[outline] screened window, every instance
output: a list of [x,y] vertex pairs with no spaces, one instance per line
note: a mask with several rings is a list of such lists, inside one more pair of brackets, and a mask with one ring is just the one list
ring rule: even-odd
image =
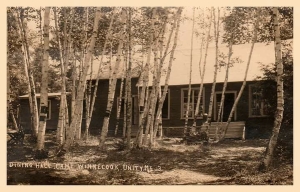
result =
[[[190,98],[189,110],[188,115],[189,118],[194,118],[194,116],[197,104],[199,91],[199,88],[192,88]],[[182,89],[182,103],[181,118],[185,118],[186,112],[187,112],[188,102],[188,89]],[[204,89],[203,89],[200,102],[199,114],[199,118],[202,118],[203,116],[204,110],[204,96],[203,98],[204,93]]]
[[253,86],[249,86],[250,91],[249,92],[250,96],[249,99],[250,100],[249,103],[250,107],[249,108],[249,116],[251,117],[268,116],[269,114],[269,106],[266,101],[264,98],[263,100],[262,91],[259,87],[252,85]]

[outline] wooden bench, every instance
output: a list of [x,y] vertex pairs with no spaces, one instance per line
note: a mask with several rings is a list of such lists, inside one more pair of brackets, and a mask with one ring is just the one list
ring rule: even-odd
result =
[[[235,122],[231,122],[229,125],[228,129],[226,133],[225,138],[236,139],[240,139],[244,140],[245,138],[245,122],[243,121],[239,121]],[[216,130],[217,122],[212,122],[209,131],[209,138],[214,138]],[[225,130],[226,122],[222,122],[224,123],[220,123],[219,128],[224,128]],[[203,128],[202,130],[204,131]]]
[[[235,122],[231,122],[229,125],[225,138],[232,139],[245,139],[245,122],[243,121],[239,121]],[[175,137],[175,136],[179,137],[181,136],[182,137],[184,133],[184,126],[178,126],[174,127],[164,127],[164,135],[168,136],[169,137]],[[215,136],[216,127],[217,123],[216,122],[212,122],[209,131],[209,138],[214,138]],[[219,128],[226,125],[227,124],[223,122],[221,125],[221,122]],[[199,130],[201,126],[197,126],[195,130]],[[202,127],[201,130],[201,131],[205,131],[204,129],[206,128]]]

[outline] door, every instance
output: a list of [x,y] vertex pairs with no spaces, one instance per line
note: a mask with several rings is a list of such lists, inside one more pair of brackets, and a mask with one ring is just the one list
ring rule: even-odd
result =
[[[225,122],[227,121],[230,113],[232,109],[235,99],[235,93],[225,93],[225,95],[223,107],[221,114],[222,115],[223,113],[223,116],[222,121]],[[221,103],[221,99],[222,93],[216,93],[216,97],[215,100],[217,104],[216,106],[215,104],[215,113],[214,118],[215,116],[215,121],[217,121],[218,111]],[[232,121],[234,121],[236,120],[235,115],[236,112],[234,112],[233,116]]]

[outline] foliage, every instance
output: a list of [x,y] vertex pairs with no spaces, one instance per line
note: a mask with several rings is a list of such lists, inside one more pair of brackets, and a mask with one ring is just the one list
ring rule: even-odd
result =
[[[248,29],[250,25],[254,22],[253,18],[258,17],[260,22],[258,29],[258,35],[257,42],[268,42],[274,40],[273,13],[271,7],[234,7],[232,10],[228,11],[229,13],[224,19],[224,28],[225,32],[223,36],[223,41],[227,43],[232,36],[234,40],[234,44],[239,44],[249,42],[251,39],[251,35]],[[280,18],[281,38],[282,40],[293,39],[293,7],[279,7]]]
[[[283,119],[279,136],[278,148],[284,148],[289,151],[286,155],[292,155],[293,127],[293,68],[293,60],[292,49],[293,49],[291,40],[283,43],[282,62],[283,60],[284,70],[283,78],[284,82],[284,112]],[[269,106],[268,110],[271,116],[274,116],[276,109],[277,98],[276,79],[276,69],[274,65],[272,68],[263,65],[262,67],[263,73],[263,77],[258,77],[258,79],[263,80],[258,83],[258,86],[261,87],[263,99],[267,101]]]

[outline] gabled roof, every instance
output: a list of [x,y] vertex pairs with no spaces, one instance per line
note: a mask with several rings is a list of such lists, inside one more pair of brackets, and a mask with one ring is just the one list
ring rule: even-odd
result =
[[[274,42],[267,43],[255,43],[246,80],[249,81],[253,81],[258,76],[262,76],[263,74],[261,69],[263,65],[272,66],[275,62]],[[182,85],[189,84],[190,56],[191,55],[189,47],[178,46],[175,52],[169,83],[169,85]],[[236,82],[243,81],[251,47],[251,43],[245,44],[233,45],[233,54],[231,58],[239,58],[240,62],[234,64],[229,70],[229,75],[228,82]],[[208,48],[204,81],[204,83],[212,83],[213,79],[215,60],[215,47],[212,46]],[[198,84],[201,82],[199,70],[200,48],[195,46],[193,53],[193,67],[191,84]],[[132,77],[139,77],[142,69],[141,67],[142,61],[141,56],[137,54],[132,56],[133,60],[132,65],[133,70]],[[109,64],[106,59],[102,66],[102,72],[99,79],[108,79],[110,71]],[[216,82],[224,82],[226,70],[226,67],[219,67],[217,75]],[[169,54],[165,61],[163,68],[164,73],[163,73],[160,81],[161,85],[165,84],[166,71],[169,63]],[[92,79],[96,79],[100,61],[95,61],[93,65]],[[219,53],[223,53],[224,55],[228,55],[228,47],[225,44],[219,45]],[[121,78],[123,74],[124,64],[123,59],[117,72],[117,78]],[[203,48],[202,55],[202,61],[201,68],[203,65],[205,51]],[[150,72],[149,77],[149,84],[151,87],[152,81],[152,75]],[[150,68],[153,67],[153,54],[151,57],[151,64]],[[113,61],[111,69],[114,70],[114,63]],[[144,56],[144,64],[146,61],[146,56]],[[90,75],[88,75],[87,79],[90,79]],[[224,60],[227,64],[227,59]],[[115,61],[115,56],[113,60]],[[90,69],[88,73],[90,74]]]
[[[266,46],[266,43],[256,43],[254,47],[249,68],[248,73],[246,80],[251,81],[257,77],[262,75],[261,66],[262,64],[270,66],[275,63],[274,43],[272,42]],[[169,85],[178,85],[189,84],[190,62],[190,49],[178,49],[175,53],[175,60],[173,61],[171,73],[169,83]],[[229,75],[228,82],[234,82],[243,81],[250,51],[251,47],[251,44],[242,44],[238,45],[233,45],[233,54],[231,58],[237,57],[242,61],[239,63],[234,63],[232,67],[230,67],[229,71]],[[213,82],[215,59],[215,48],[211,46],[208,50],[204,80],[204,83],[211,83]],[[200,53],[200,49],[195,48],[193,52],[193,58],[192,75],[191,84],[198,84],[201,82],[199,68]],[[224,82],[226,70],[225,66],[218,69],[216,82]],[[219,52],[221,52],[228,56],[228,47],[225,45],[221,45],[219,48]],[[161,85],[164,85],[165,81],[165,75],[161,77]],[[202,52],[202,62],[201,67],[202,69],[204,58],[204,49]],[[152,79],[149,80],[152,82]]]

